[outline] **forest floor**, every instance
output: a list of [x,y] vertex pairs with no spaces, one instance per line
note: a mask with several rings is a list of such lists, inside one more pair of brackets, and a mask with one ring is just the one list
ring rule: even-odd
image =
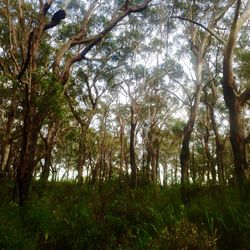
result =
[[9,250],[56,249],[61,250],[80,249],[171,249],[175,250],[182,249],[198,249],[202,250],[211,249],[250,249],[250,196],[242,202],[236,191],[227,187],[209,186],[189,186],[190,203],[185,207],[180,200],[180,186],[165,187],[149,185],[145,185],[136,189],[132,189],[115,181],[106,183],[99,186],[80,186],[74,183],[63,182],[42,184],[38,182],[33,183],[30,194],[30,199],[23,207],[19,207],[16,203],[11,200],[11,194],[13,187],[13,183],[0,181],[0,249]]

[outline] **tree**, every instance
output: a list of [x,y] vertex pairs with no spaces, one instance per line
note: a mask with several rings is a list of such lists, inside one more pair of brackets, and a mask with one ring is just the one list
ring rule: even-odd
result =
[[[10,2],[7,0],[2,4],[1,13],[3,13],[2,18],[6,24],[5,30],[7,35],[9,32],[8,41],[3,48],[5,52],[1,58],[1,71],[7,75],[11,75],[13,80],[18,80],[21,84],[20,90],[23,95],[23,124],[22,141],[19,165],[17,170],[16,187],[18,187],[19,200],[20,206],[26,201],[34,167],[34,161],[38,136],[43,123],[48,114],[53,112],[53,105],[60,96],[68,81],[71,73],[71,69],[73,65],[82,61],[92,48],[101,42],[110,31],[123,19],[130,14],[140,12],[146,9],[151,0],[146,0],[136,5],[131,4],[128,0],[126,4],[116,7],[109,20],[105,20],[100,29],[93,29],[97,30],[96,34],[90,33],[91,25],[96,8],[100,7],[97,1],[93,1],[88,7],[84,16],[81,17],[81,24],[74,33],[70,35],[65,43],[60,46],[52,43],[51,42],[55,33],[50,33],[53,29],[59,27],[65,17],[65,10],[59,10],[54,13],[50,22],[47,21],[50,9],[54,2],[53,0],[46,2],[40,1],[38,6],[27,1]],[[106,5],[112,4],[107,2]]]
[[46,136],[44,136],[41,132],[40,135],[44,143],[44,157],[43,155],[44,161],[42,165],[42,170],[41,174],[40,179],[42,182],[47,182],[50,174],[50,170],[52,167],[52,151],[55,146],[58,136],[62,127],[62,121],[58,120],[52,120],[50,124],[48,124]]
[[[191,19],[186,18],[181,16],[172,16],[172,18],[179,18],[187,21],[191,23],[188,28],[189,32],[191,32],[191,37],[190,42],[191,50],[194,56],[196,61],[195,66],[195,85],[196,85],[192,103],[190,109],[189,118],[187,123],[184,129],[182,145],[180,156],[181,166],[181,175],[182,195],[182,199],[184,203],[187,199],[184,189],[187,184],[189,179],[188,174],[190,155],[189,144],[195,121],[197,114],[201,96],[203,83],[203,70],[205,57],[207,50],[209,46],[210,38],[210,33],[206,31],[204,32],[199,30],[199,27],[195,26],[195,22],[191,20],[197,17],[197,15],[199,12],[199,6],[196,2],[194,6],[190,6],[190,14]],[[211,19],[208,22],[209,31],[213,31],[215,27],[218,22],[223,16],[227,10],[230,6],[230,5],[219,11],[216,11],[209,15],[212,15]],[[203,19],[210,13],[205,13],[199,18]],[[215,5],[211,8],[214,9]]]
[[231,24],[230,31],[229,35],[224,47],[223,72],[223,77],[222,84],[224,97],[226,105],[229,111],[230,135],[230,140],[232,148],[234,159],[234,167],[236,179],[239,186],[243,187],[246,180],[249,176],[249,167],[247,162],[246,149],[246,138],[244,134],[243,119],[242,109],[250,98],[250,88],[248,88],[242,92],[239,92],[236,81],[233,71],[233,58],[238,36],[242,27],[249,18],[250,16],[250,1],[247,2],[244,11],[240,16],[240,8],[243,2],[239,0],[236,3],[233,20]]
[[208,111],[211,122],[211,128],[214,134],[215,139],[216,151],[216,156],[217,172],[219,183],[220,184],[224,184],[225,182],[225,166],[224,162],[225,162],[223,155],[225,154],[225,144],[227,140],[228,134],[227,132],[225,136],[224,137],[220,134],[219,130],[218,121],[216,121],[216,118],[215,113],[219,111],[217,106],[219,106],[219,102],[218,102],[220,94],[219,93],[218,88],[215,87],[220,83],[217,83],[215,78],[208,82],[210,83],[203,89],[204,93],[204,102],[207,107],[208,107]]
[[[196,62],[195,67],[195,84],[196,86],[192,104],[191,103],[189,118],[187,123],[184,129],[183,141],[180,155],[181,167],[182,201],[186,202],[188,198],[185,193],[185,187],[187,184],[189,179],[188,174],[190,155],[189,144],[195,121],[197,114],[201,96],[203,83],[204,80],[203,75],[205,57],[208,49],[210,45],[210,35],[216,36],[217,39],[219,39],[217,35],[214,32],[215,27],[219,21],[224,15],[232,4],[232,1],[225,6],[223,9],[217,8],[217,2],[207,8],[203,16],[199,17],[200,11],[199,8],[199,3],[196,3],[192,6],[190,6],[190,17],[187,18],[182,16],[172,16],[172,18],[178,18],[186,21],[190,23],[189,27],[188,29],[191,35],[190,43],[191,49],[195,57]],[[201,31],[197,25],[196,27],[197,22],[193,19],[197,17],[201,19],[205,19],[208,14],[212,17],[208,21],[208,27],[205,32]],[[204,8],[204,6],[201,7]]]

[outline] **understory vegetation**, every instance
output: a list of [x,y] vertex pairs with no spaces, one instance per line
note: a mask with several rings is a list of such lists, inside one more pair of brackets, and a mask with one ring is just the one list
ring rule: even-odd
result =
[[240,200],[237,192],[229,187],[207,186],[202,186],[193,185],[189,186],[190,202],[187,206],[183,205],[180,198],[180,186],[166,187],[151,185],[145,185],[133,190],[125,184],[121,185],[118,181],[113,180],[98,186],[88,185],[79,187],[77,184],[68,182],[55,182],[47,183],[46,187],[40,182],[33,183],[30,198],[23,208],[11,201],[12,182],[1,184],[1,188],[5,192],[1,192],[0,217],[0,249],[7,249],[134,249],[249,249],[250,243],[250,196],[244,201]]

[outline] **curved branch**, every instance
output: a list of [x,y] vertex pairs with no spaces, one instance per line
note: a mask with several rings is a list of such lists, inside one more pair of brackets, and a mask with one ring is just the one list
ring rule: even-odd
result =
[[91,41],[85,47],[80,53],[70,58],[66,61],[64,69],[60,76],[60,79],[63,85],[66,81],[67,82],[69,76],[69,72],[72,65],[76,62],[82,61],[85,57],[86,54],[96,45],[101,42],[104,37],[122,20],[127,16],[132,13],[135,13],[140,12],[147,8],[148,4],[153,0],[145,0],[143,3],[127,9],[112,18],[107,26]]
[[203,28],[204,29],[215,38],[221,43],[224,45],[226,45],[226,42],[215,32],[211,30],[202,24],[188,18],[187,18],[180,16],[170,16],[170,18],[175,18],[190,22],[199,26]]
[[184,100],[183,100],[175,93],[167,89],[163,89],[171,95],[177,98],[180,102],[186,106],[191,107],[191,105]]

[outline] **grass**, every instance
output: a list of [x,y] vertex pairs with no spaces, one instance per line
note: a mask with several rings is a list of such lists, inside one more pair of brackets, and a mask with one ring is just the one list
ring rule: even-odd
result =
[[180,190],[178,186],[170,188],[148,185],[133,190],[125,186],[120,186],[118,182],[114,181],[104,184],[100,187],[90,186],[79,186],[73,183],[60,182],[56,183],[50,183],[45,187],[38,182],[34,183],[31,190],[31,198],[24,207],[20,208],[11,199],[11,190],[12,186],[10,182],[0,183],[1,190],[0,199],[0,249],[84,249],[208,249],[250,249],[250,200],[241,201],[236,192],[227,188],[214,191],[214,187],[203,187],[191,186],[189,191],[191,199],[190,206],[184,206],[180,200]]

